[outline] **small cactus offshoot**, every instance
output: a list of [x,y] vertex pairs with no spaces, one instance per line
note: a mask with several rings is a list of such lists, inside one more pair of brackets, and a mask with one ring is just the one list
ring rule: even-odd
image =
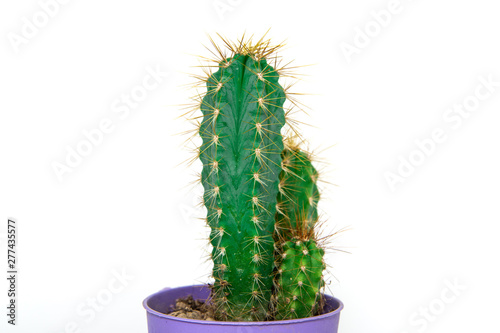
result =
[[317,313],[322,303],[322,298],[321,291],[324,285],[322,272],[325,268],[323,261],[324,250],[318,247],[315,239],[303,240],[297,239],[285,242],[281,245],[282,251],[281,253],[282,257],[277,280],[276,311],[276,319],[280,320],[302,318],[312,316]]
[[294,77],[289,66],[280,66],[281,60],[276,53],[283,45],[273,46],[269,40],[262,38],[255,42],[250,37],[234,43],[222,38],[223,47],[218,46],[212,39],[214,60],[204,70],[207,76],[199,77],[206,91],[203,95],[197,95],[194,110],[201,110],[203,117],[193,116],[191,120],[201,119],[196,130],[202,140],[197,156],[203,164],[201,182],[204,188],[203,203],[207,210],[206,221],[210,228],[211,258],[213,262],[212,300],[217,320],[236,321],[255,321],[296,318],[311,316],[321,311],[324,263],[323,258],[324,250],[319,247],[315,238],[315,226],[318,219],[317,207],[319,196],[317,181],[318,174],[312,165],[308,155],[297,146],[288,144],[282,134],[285,126],[297,133],[288,119],[291,110],[284,106],[287,100],[296,107],[296,102],[279,82],[282,77]]
[[324,250],[319,247],[316,238],[316,225],[318,221],[318,213],[317,206],[319,199],[319,193],[317,185],[318,173],[311,163],[310,157],[295,144],[290,139],[282,155],[283,157],[278,199],[280,210],[277,214],[275,235],[276,247],[276,265],[275,298],[276,319],[293,319],[311,316],[318,312],[322,304],[323,274],[325,267],[323,260]]

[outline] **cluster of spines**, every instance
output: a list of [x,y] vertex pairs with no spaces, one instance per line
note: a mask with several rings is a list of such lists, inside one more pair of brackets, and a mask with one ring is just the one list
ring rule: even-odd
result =
[[282,154],[282,170],[280,176],[280,181],[278,199],[279,210],[276,215],[276,228],[275,232],[276,250],[275,293],[273,305],[276,319],[291,319],[307,317],[314,315],[321,309],[322,299],[321,292],[324,286],[323,272],[326,267],[323,261],[324,251],[318,243],[317,232],[319,191],[317,186],[318,172],[313,166],[309,154],[290,141]]

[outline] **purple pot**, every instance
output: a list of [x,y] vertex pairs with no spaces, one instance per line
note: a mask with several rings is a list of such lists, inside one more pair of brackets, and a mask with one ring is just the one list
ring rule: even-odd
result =
[[210,290],[204,285],[171,288],[167,288],[150,296],[144,300],[143,305],[147,312],[148,330],[149,333],[185,333],[189,332],[210,333],[313,333],[337,333],[339,321],[340,312],[343,308],[342,302],[332,296],[326,295],[326,313],[318,316],[293,320],[258,322],[227,322],[209,321],[186,319],[166,315],[163,313],[168,311],[178,298],[193,295],[194,299],[206,300],[209,296]]

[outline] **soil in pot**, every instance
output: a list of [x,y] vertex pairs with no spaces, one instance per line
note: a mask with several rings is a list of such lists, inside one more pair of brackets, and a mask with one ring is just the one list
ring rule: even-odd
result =
[[179,298],[176,301],[175,307],[172,307],[171,311],[166,314],[176,317],[189,319],[202,320],[215,321],[214,316],[214,309],[212,305],[208,304],[203,301],[199,300],[195,300],[191,294],[187,297]]
[[[194,299],[192,295],[176,299],[176,305],[171,307],[170,311],[166,314],[171,316],[188,319],[215,321],[214,309],[214,305],[203,301],[202,300]],[[323,311],[319,311],[321,312],[314,314],[316,315],[323,314]],[[324,305],[323,303],[319,308],[323,309]]]

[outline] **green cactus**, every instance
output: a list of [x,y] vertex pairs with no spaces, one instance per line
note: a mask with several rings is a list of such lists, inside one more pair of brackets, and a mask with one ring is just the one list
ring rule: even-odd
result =
[[207,209],[207,221],[211,229],[212,259],[214,263],[213,274],[215,281],[213,287],[213,300],[216,306],[216,319],[234,321],[259,321],[268,318],[273,281],[274,243],[273,238],[280,168],[283,145],[281,129],[285,122],[284,110],[285,92],[278,82],[279,74],[267,61],[268,44],[260,42],[253,45],[247,43],[234,48],[231,56],[221,61],[216,72],[210,75],[206,81],[207,92],[201,103],[203,118],[199,131],[203,142],[199,150],[199,156],[203,164],[201,181],[204,187],[204,203]]
[[[279,66],[280,61],[275,52],[283,45],[271,46],[270,41],[262,39],[255,43],[243,38],[235,44],[222,39],[231,54],[227,55],[212,41],[216,58],[213,66],[205,68],[206,77],[200,77],[207,92],[199,98],[195,110],[201,109],[203,119],[196,130],[203,140],[197,154],[203,165],[201,181],[204,188],[203,203],[207,210],[206,222],[210,227],[211,258],[214,264],[212,275],[214,279],[211,300],[215,307],[215,319],[231,321],[256,321],[308,317],[320,312],[322,308],[323,271],[325,267],[323,260],[324,250],[319,247],[316,241],[319,193],[317,185],[318,174],[308,155],[289,139],[284,142],[281,132],[288,114],[283,107],[288,95],[278,81],[281,76],[293,76],[290,71],[293,67]],[[294,121],[289,126],[295,134]],[[289,101],[296,106],[294,98]],[[210,67],[216,68],[214,73]]]
[[[282,152],[282,170],[280,174],[280,178],[278,198],[278,213],[276,217],[277,225],[277,229],[282,235],[282,237],[290,239],[291,232],[299,227],[303,227],[307,229],[313,229],[318,217],[317,205],[320,197],[317,185],[318,173],[312,164],[308,155],[297,146],[291,139],[287,143],[288,147]],[[297,222],[305,222],[304,226],[297,225]]]
[[321,307],[322,301],[321,290],[324,285],[322,276],[325,265],[323,261],[324,250],[318,247],[315,240],[311,239],[302,241],[297,239],[294,241],[287,241],[282,244],[282,257],[278,276],[276,302],[276,319],[278,320],[302,318],[312,316],[317,313]]
[[275,233],[276,247],[276,271],[274,305],[276,319],[291,319],[312,316],[320,309],[321,301],[321,291],[324,285],[322,277],[325,266],[323,262],[324,250],[318,247],[315,227],[318,220],[317,204],[319,199],[319,193],[317,185],[318,174],[312,164],[308,154],[300,150],[296,144],[289,142],[287,147],[282,154],[283,158],[280,179],[278,199],[278,212],[276,216],[276,229]]

